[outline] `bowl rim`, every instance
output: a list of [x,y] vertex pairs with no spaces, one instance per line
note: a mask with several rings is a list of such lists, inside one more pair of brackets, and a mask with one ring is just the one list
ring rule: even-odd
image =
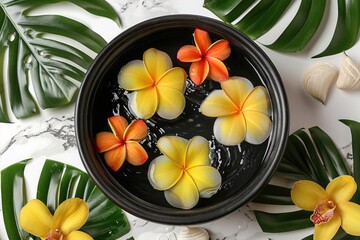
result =
[[[164,224],[182,225],[197,224],[217,219],[238,209],[255,198],[270,180],[280,162],[286,146],[289,130],[289,112],[286,94],[281,78],[275,66],[262,49],[249,38],[231,26],[216,19],[197,15],[182,14],[159,17],[147,20],[125,30],[104,47],[91,64],[80,87],[75,108],[75,130],[78,149],[82,162],[86,170],[99,189],[114,203],[126,211],[140,218]],[[94,155],[94,149],[89,129],[90,123],[87,117],[94,103],[91,93],[99,86],[99,81],[95,81],[100,74],[106,72],[106,64],[113,53],[113,49],[123,44],[124,49],[134,33],[143,33],[147,31],[185,26],[184,24],[194,25],[200,28],[210,29],[216,32],[229,34],[233,37],[240,40],[249,53],[249,57],[263,67],[265,76],[272,81],[266,82],[273,107],[273,111],[276,115],[277,121],[273,121],[273,130],[272,137],[278,139],[277,143],[270,141],[262,161],[266,159],[271,159],[266,162],[267,166],[261,169],[252,178],[242,194],[236,193],[223,201],[207,207],[186,210],[163,207],[147,202],[130,193],[116,181],[110,181],[113,179],[104,177],[100,180],[98,176],[108,175],[107,170],[99,168],[95,164],[98,160]]]

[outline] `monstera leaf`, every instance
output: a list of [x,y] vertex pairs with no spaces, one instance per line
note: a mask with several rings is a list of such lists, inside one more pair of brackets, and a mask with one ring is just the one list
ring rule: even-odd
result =
[[[349,171],[345,158],[340,152],[330,137],[322,130],[318,127],[309,128],[309,131],[302,129],[292,134],[289,138],[284,155],[276,174],[279,176],[291,181],[304,180],[310,180],[316,182],[325,188],[331,179],[335,178],[341,175],[353,175],[358,186],[360,186],[360,123],[352,120],[340,120],[350,128],[352,137],[353,163],[353,172]],[[311,212],[300,210],[301,211],[278,213],[271,213],[259,211],[255,211],[255,215],[262,230],[266,232],[284,232],[301,229],[314,226],[310,219]],[[268,185],[265,191],[253,202],[277,205],[293,205],[290,195],[290,189],[284,187],[272,185]],[[334,238],[338,240],[353,239],[359,239],[359,237],[350,236],[341,229],[340,229]],[[360,189],[358,189],[351,201],[360,204]],[[311,235],[304,239],[312,239]]]
[[[290,5],[295,1],[291,0],[262,0],[258,1],[252,0],[205,0],[204,7],[208,9],[224,21],[232,25],[254,40],[260,37],[272,28],[285,13]],[[333,1],[321,0],[302,0],[295,16],[275,42],[266,46],[272,49],[283,52],[294,52],[303,50],[308,44],[318,29],[328,8],[326,5]],[[352,47],[357,42],[360,25],[360,1],[356,0],[337,0],[338,14],[338,18],[336,28],[331,41],[326,49],[314,57],[321,57],[342,52]]]
[[[63,2],[63,0],[0,0],[0,122],[10,122],[8,105],[16,118],[25,118],[39,112],[39,107],[43,109],[57,107],[69,103],[73,98],[92,60],[88,54],[83,52],[76,47],[49,36],[54,35],[68,38],[80,43],[97,54],[105,45],[106,41],[99,35],[80,22],[58,15],[48,15],[32,16],[30,11],[49,4]],[[95,15],[109,18],[120,24],[118,16],[112,7],[104,0],[93,0],[89,1],[79,0],[66,0]]]
[[[38,184],[36,197],[47,205],[52,214],[60,203],[69,198],[77,197],[82,199],[88,204],[90,211],[88,220],[81,230],[88,233],[96,240],[104,240],[117,239],[129,232],[130,227],[126,218],[122,210],[115,205],[103,195],[86,173],[74,167],[55,161],[47,160],[42,169]],[[26,186],[25,182],[26,178],[24,174],[25,169],[30,160],[25,160],[8,167],[0,172],[2,204],[3,217],[8,238],[14,240],[28,239],[28,237],[36,238],[23,231],[19,225],[18,217],[21,209],[30,199],[26,196]]]

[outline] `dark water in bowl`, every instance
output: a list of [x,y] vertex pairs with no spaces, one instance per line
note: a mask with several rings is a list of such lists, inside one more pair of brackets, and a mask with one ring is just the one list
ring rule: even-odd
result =
[[[199,106],[206,97],[212,90],[221,88],[219,84],[213,81],[206,80],[200,87],[188,80],[185,94],[186,100],[186,106],[184,112],[177,118],[173,120],[165,120],[156,115],[146,121],[149,128],[149,135],[141,142],[149,156],[148,162],[141,166],[135,166],[125,163],[119,171],[115,173],[108,169],[116,180],[130,192],[141,199],[154,204],[164,206],[170,206],[165,200],[163,192],[154,190],[147,179],[147,172],[149,164],[152,160],[161,154],[156,145],[157,140],[163,135],[177,135],[189,139],[197,135],[203,136],[210,141],[212,165],[218,169],[222,176],[223,183],[217,194],[208,199],[201,198],[196,208],[208,206],[209,204],[219,202],[238,191],[249,182],[261,163],[269,142],[267,141],[260,145],[252,145],[244,142],[237,146],[231,147],[224,146],[216,141],[213,135],[213,125],[216,118],[210,118],[203,115],[199,112]],[[134,59],[142,59],[143,52],[152,47],[165,52],[172,58],[174,66],[183,67],[187,73],[190,65],[179,62],[176,58],[176,53],[181,46],[188,44],[194,45],[192,34],[194,29],[185,28],[172,31],[157,32],[147,37],[147,41],[140,40],[125,49],[105,74],[94,98],[93,121],[92,132],[93,138],[99,131],[110,131],[107,122],[107,118],[113,115],[118,114],[127,118],[129,122],[135,118],[128,109],[128,98],[129,92],[119,87],[117,81],[117,76],[122,66]],[[240,49],[236,47],[236,43],[231,43],[232,53],[225,63],[229,70],[230,76],[240,76],[248,78],[255,86],[264,85],[259,74],[244,56]],[[221,37],[211,36],[213,41]],[[103,160],[103,155],[99,153],[99,159]]]

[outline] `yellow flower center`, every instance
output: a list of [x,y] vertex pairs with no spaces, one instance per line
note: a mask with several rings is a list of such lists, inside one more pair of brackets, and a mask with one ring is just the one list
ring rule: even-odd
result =
[[61,240],[63,239],[63,235],[59,229],[54,229],[56,230],[52,230],[50,231],[45,239],[46,240]]
[[336,205],[334,201],[330,200],[327,200],[317,205],[313,213],[310,218],[314,223],[315,225],[319,225],[320,224],[325,223],[331,220],[334,215],[334,212],[336,208]]

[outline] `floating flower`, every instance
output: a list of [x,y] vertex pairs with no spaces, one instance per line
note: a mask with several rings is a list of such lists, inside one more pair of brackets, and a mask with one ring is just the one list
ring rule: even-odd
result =
[[327,185],[326,190],[316,183],[308,180],[296,181],[291,193],[291,197],[295,205],[307,211],[314,211],[310,218],[315,224],[314,240],[327,240],[333,237],[341,226],[346,233],[360,237],[360,205],[350,202],[357,189],[356,181],[350,176],[346,175],[335,178]]
[[200,85],[205,79],[208,75],[212,80],[220,82],[227,80],[229,77],[228,71],[225,65],[222,61],[228,58],[231,52],[228,41],[223,39],[212,43],[209,34],[205,31],[198,29],[196,29],[194,33],[194,40],[196,46],[190,45],[186,45],[180,48],[177,54],[178,59],[183,62],[192,62],[189,72],[190,78],[195,84]]
[[107,132],[101,132],[97,134],[95,140],[97,149],[99,153],[105,152],[104,157],[107,164],[113,171],[117,171],[124,163],[125,159],[131,164],[136,166],[145,163],[148,158],[147,152],[144,149],[140,144],[139,141],[143,140],[147,135],[148,129],[146,123],[142,120],[134,120],[129,126],[127,121],[124,117],[120,116],[113,116],[108,119],[108,123],[113,133]]
[[262,86],[253,87],[252,83],[248,79],[237,77],[232,77],[228,80],[221,83],[222,90],[215,90],[210,93],[200,106],[201,112],[205,115],[211,117],[218,117],[215,122],[214,127],[214,135],[218,142],[231,146],[240,144],[244,140],[253,144],[260,144],[266,140],[269,136],[272,128],[272,123],[269,117],[271,112],[269,98],[266,89]]
[[147,119],[152,117],[156,113],[161,117],[167,119],[173,119],[179,116],[183,111],[185,107],[185,98],[183,94],[186,86],[186,73],[183,69],[178,67],[172,68],[172,62],[170,58],[166,53],[153,48],[151,48],[144,52],[143,57],[143,61],[139,60],[134,60],[125,65],[121,70],[118,77],[118,83],[124,90],[134,91],[129,100],[129,106],[133,113],[139,118]]
[[86,223],[89,213],[89,209],[87,204],[82,199],[76,198],[66,200],[60,204],[53,215],[50,212],[45,204],[38,199],[34,199],[30,201],[21,209],[19,219],[21,227],[26,231],[44,240],[76,240],[80,239],[85,240],[89,240],[93,239],[91,236],[84,232],[78,230]]
[[197,136],[188,141],[183,138],[175,136],[166,136],[159,139],[157,145],[160,150],[163,154],[153,160],[150,164],[148,174],[148,178],[152,186],[158,190],[164,191],[165,197],[169,204],[175,207],[185,209],[189,209],[193,207],[198,203],[199,197],[208,198],[216,193],[221,184],[221,176],[217,169],[212,167],[209,157],[209,145],[207,140],[203,137]]

